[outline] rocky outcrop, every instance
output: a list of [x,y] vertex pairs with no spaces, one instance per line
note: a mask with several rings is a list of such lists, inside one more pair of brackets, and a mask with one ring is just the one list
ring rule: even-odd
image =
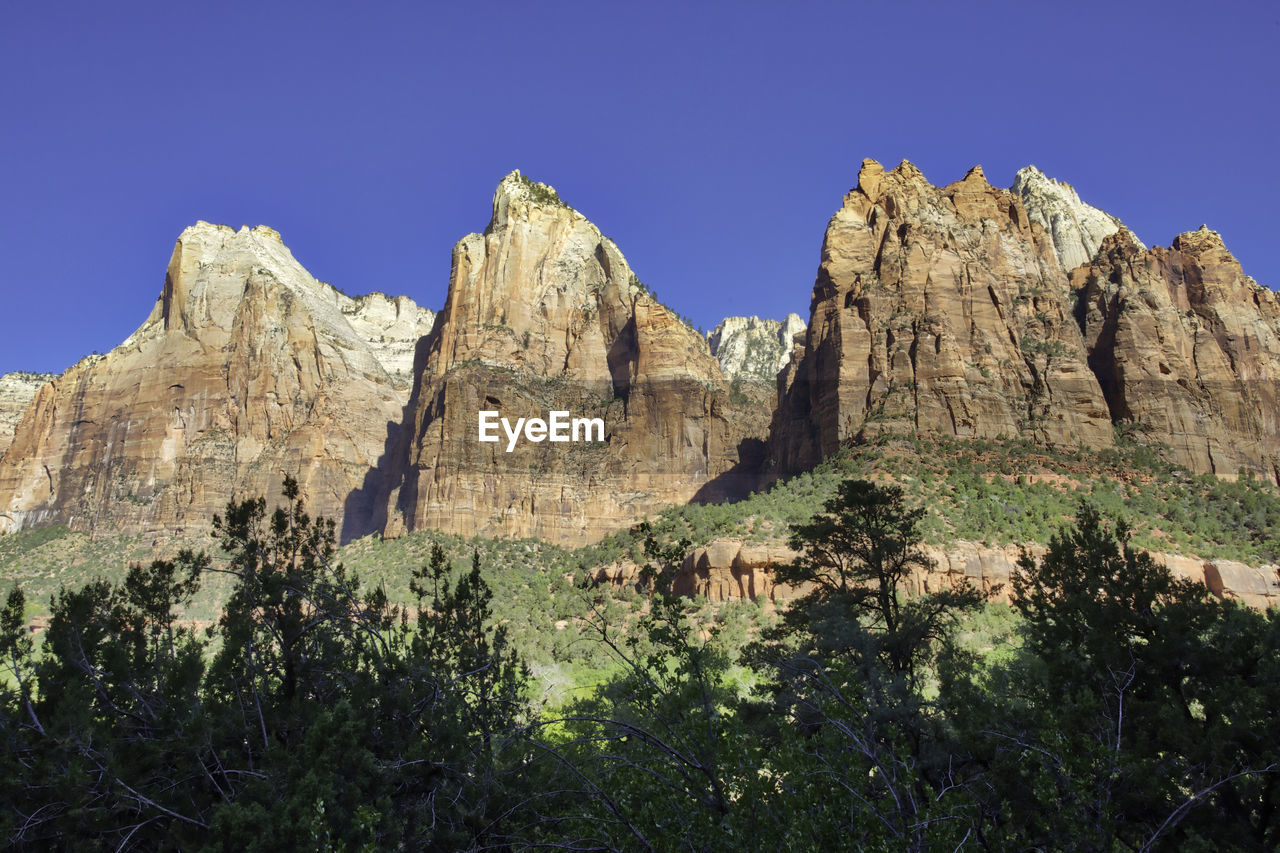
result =
[[711,352],[716,358],[725,377],[761,380],[772,384],[779,373],[789,362],[795,336],[805,331],[805,323],[799,315],[791,313],[782,321],[749,317],[727,317],[708,334],[708,344]]
[[175,246],[162,293],[149,318],[131,337],[106,355],[87,358],[39,391],[0,466],[0,530],[56,522],[87,531],[101,527],[124,532],[201,527],[235,495],[278,497],[282,475],[296,476],[312,511],[341,519],[347,498],[384,451],[388,427],[400,420],[408,389],[395,375],[405,367],[405,342],[428,332],[431,316],[408,301],[373,297],[355,301],[311,277],[270,228],[239,229],[200,223],[184,231]]
[[1088,348],[1090,362],[1104,390],[1113,420],[1134,425],[1146,441],[1168,447],[1172,458],[1198,472],[1233,476],[1243,470],[1280,483],[1280,304],[1275,293],[1245,275],[1216,232],[1204,228],[1177,236],[1171,248],[1144,249],[1123,231],[1106,238],[1094,262],[1073,272],[1073,283],[1079,293],[1076,311]]
[[[513,172],[501,181],[494,196],[492,219],[484,233],[465,236],[454,248],[449,293],[431,336],[423,342],[406,428],[388,456],[393,461],[369,480],[365,491],[379,495],[367,530],[438,529],[466,535],[537,536],[554,543],[574,545],[592,541],[663,506],[742,490],[741,472],[759,460],[765,429],[768,409],[750,401],[735,403],[703,338],[645,291],[616,245],[548,188]],[[507,438],[491,443],[479,441],[478,412],[495,411],[514,424],[518,418],[546,417],[554,409],[604,421],[604,442],[517,442],[509,453]]]
[[14,372],[0,375],[0,461],[4,458],[5,453],[11,442],[18,425],[40,387],[56,378],[56,374],[47,374],[24,372]]
[[[702,596],[713,602],[764,597],[771,601],[783,601],[810,592],[811,586],[794,587],[774,583],[775,568],[795,560],[797,553],[777,542],[753,543],[732,537],[716,539],[688,553],[674,580],[675,593]],[[1008,603],[1023,546],[992,546],[960,540],[941,546],[926,546],[922,549],[932,566],[927,570],[913,573],[902,590],[909,595],[919,595],[953,589],[967,582],[990,599]],[[1280,565],[1253,567],[1232,560],[1201,560],[1170,553],[1150,552],[1150,556],[1177,577],[1205,585],[1219,598],[1238,600],[1258,610],[1280,605]],[[639,568],[630,564],[616,564],[596,570],[594,581],[618,587],[633,585],[639,581]],[[1033,544],[1025,548],[1034,560],[1044,557],[1045,547]]]
[[772,449],[779,473],[807,468],[845,443],[886,431],[965,437],[1027,436],[1049,444],[1105,446],[1113,441],[1109,410],[1086,360],[1081,332],[1072,318],[1069,284],[1048,234],[1031,219],[1020,196],[991,186],[977,166],[960,181],[943,188],[934,187],[907,161],[889,172],[870,159],[827,228],[806,337],[779,378],[780,402],[774,421]]
[[[1010,190],[1022,199],[1030,221],[1040,226],[1050,236],[1057,260],[1064,270],[1069,271],[1088,263],[1095,257],[1104,239],[1125,227],[1116,217],[1082,202],[1074,188],[1047,176],[1032,164],[1018,171]],[[1129,236],[1136,243],[1136,237]]]

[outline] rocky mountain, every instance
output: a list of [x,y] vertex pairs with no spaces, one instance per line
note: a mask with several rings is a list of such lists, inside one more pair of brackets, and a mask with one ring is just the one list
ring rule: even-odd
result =
[[347,498],[383,452],[389,425],[399,422],[408,393],[407,349],[429,330],[434,316],[405,299],[393,300],[379,295],[353,300],[313,278],[294,258],[275,231],[265,227],[234,229],[200,222],[181,233],[169,264],[162,293],[149,317],[135,333],[108,354],[86,358],[37,393],[0,467],[0,529],[58,522],[77,529],[170,530],[206,525],[234,493],[278,496],[282,475],[296,475],[312,510],[340,518]]
[[[1280,482],[1280,392],[1280,315],[1275,294],[1245,276],[1216,233],[1204,230],[1178,236],[1171,249],[1145,249],[1118,221],[1080,203],[1072,190],[1031,170],[1022,170],[1012,192],[993,188],[977,166],[956,184],[934,188],[910,162],[888,171],[873,161],[864,161],[857,185],[828,224],[806,338],[784,373],[770,441],[781,471],[803,470],[841,445],[885,430],[963,437],[1025,436],[1053,446],[1106,447],[1116,425],[1168,448],[1170,460],[1197,471],[1233,475],[1241,469]],[[1090,260],[1072,271],[1062,265],[1087,256]]]
[[1085,336],[1089,362],[1097,376],[1115,421],[1134,425],[1148,441],[1170,448],[1173,457],[1194,470],[1233,476],[1243,470],[1280,483],[1280,304],[1275,293],[1246,276],[1217,233],[1205,228],[1177,236],[1171,247],[1146,250],[1124,230],[1105,238],[1093,262],[1072,272],[1072,282],[1078,296],[1076,313]]
[[[235,494],[276,496],[282,474],[298,476],[311,509],[339,520],[344,538],[430,527],[464,535],[535,536],[566,546],[590,542],[667,504],[739,495],[771,478],[809,468],[841,447],[888,431],[966,438],[1020,436],[1048,445],[1106,448],[1120,430],[1168,448],[1172,462],[1230,477],[1243,470],[1280,482],[1280,302],[1243,273],[1218,236],[1207,229],[1179,236],[1170,248],[1145,248],[1114,218],[1081,202],[1074,190],[1028,166],[1008,191],[991,186],[979,167],[949,186],[935,187],[909,162],[890,170],[867,160],[826,231],[807,322],[728,318],[706,339],[646,291],[617,246],[549,187],[512,172],[496,188],[489,227],[455,245],[446,302],[438,317],[407,299],[376,294],[352,299],[309,275],[269,227],[240,230],[200,223],[180,235],[155,309],[134,335],[105,356],[90,356],[56,379],[5,376],[0,382],[0,412],[11,424],[29,399],[0,465],[0,530],[52,523],[133,531],[201,526]],[[479,440],[482,410],[515,422],[559,412],[603,421],[603,440]]]
[[753,317],[727,317],[708,334],[707,341],[711,352],[717,359],[724,375],[731,380],[738,377],[774,382],[778,374],[789,362],[795,336],[805,330],[805,323],[799,315],[791,313],[782,321]]
[[870,159],[863,163],[857,184],[827,226],[805,343],[796,349],[782,381],[783,391],[772,429],[773,450],[781,471],[803,470],[845,443],[882,431],[922,432],[961,437],[1029,436],[1043,442],[1104,447],[1112,442],[1111,413],[1087,362],[1082,334],[1074,319],[1069,281],[1043,228],[1032,221],[1019,195],[990,186],[979,166],[949,187],[936,188],[908,161],[889,171]]
[[[454,248],[448,296],[432,333],[422,344],[415,385],[401,436],[389,446],[388,463],[372,474],[353,506],[371,514],[364,520],[348,514],[347,535],[432,527],[466,535],[537,536],[560,545],[589,542],[664,505],[735,488],[735,473],[757,462],[768,420],[765,399],[732,401],[721,371],[701,335],[652,297],[640,283],[617,246],[548,187],[514,172],[499,182],[487,230],[464,237]],[[479,441],[478,412],[495,411],[514,424],[518,418],[546,418],[553,409],[604,421],[604,441],[551,443]]]
[[[1095,257],[1105,238],[1125,227],[1118,218],[1082,202],[1077,193],[1070,185],[1047,176],[1033,165],[1017,171],[1011,190],[1021,198],[1031,221],[1039,226],[1050,236],[1060,266],[1069,271],[1089,262]],[[1130,234],[1130,239],[1141,247],[1137,239]]]
[[56,378],[56,374],[45,374],[25,372],[12,372],[0,376],[0,459],[2,459],[23,416],[40,387]]

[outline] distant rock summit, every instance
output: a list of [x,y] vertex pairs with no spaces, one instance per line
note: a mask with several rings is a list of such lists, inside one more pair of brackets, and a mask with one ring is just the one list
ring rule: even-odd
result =
[[[1059,265],[1069,271],[1089,262],[1095,257],[1105,238],[1123,229],[1127,231],[1118,218],[1082,202],[1077,193],[1070,185],[1047,176],[1034,166],[1027,166],[1017,172],[1011,191],[1021,198],[1031,221],[1042,228],[1051,238]],[[1140,248],[1145,248],[1130,232],[1129,239]]]
[[314,512],[340,517],[347,497],[383,453],[388,426],[400,420],[409,389],[409,350],[430,330],[434,315],[406,300],[376,296],[352,299],[313,278],[294,258],[275,231],[265,227],[234,229],[201,222],[183,231],[172,253],[162,293],[148,319],[123,343],[105,355],[86,358],[37,393],[0,467],[0,530],[59,522],[81,530],[102,526],[129,531],[202,526],[236,494],[278,495],[282,474],[296,475]]
[[710,332],[707,339],[711,353],[716,357],[725,376],[731,379],[739,377],[774,382],[778,374],[789,362],[794,337],[805,330],[805,323],[799,315],[791,313],[782,321],[749,317],[727,317]]

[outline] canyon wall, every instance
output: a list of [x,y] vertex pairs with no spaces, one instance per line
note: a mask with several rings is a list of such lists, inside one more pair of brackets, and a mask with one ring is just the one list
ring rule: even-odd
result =
[[56,523],[83,530],[180,532],[205,525],[234,496],[264,495],[277,499],[284,474],[296,476],[312,511],[340,518],[347,498],[383,452],[389,426],[399,421],[410,386],[404,351],[430,330],[433,315],[410,302],[377,296],[354,300],[310,276],[270,228],[239,229],[200,223],[185,230],[176,242],[161,294],[150,316],[130,338],[107,354],[87,357],[38,391],[0,465],[0,530]]

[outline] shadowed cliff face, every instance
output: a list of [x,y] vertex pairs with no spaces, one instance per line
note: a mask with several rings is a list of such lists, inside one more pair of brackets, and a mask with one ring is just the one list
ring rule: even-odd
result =
[[1125,230],[1105,239],[1093,262],[1074,271],[1071,278],[1078,291],[1078,316],[1093,364],[1115,417],[1135,424],[1148,441],[1169,447],[1173,459],[1197,471],[1233,476],[1243,470],[1280,482],[1280,308],[1275,293],[1247,278],[1215,232],[1205,228],[1176,237],[1171,248],[1142,249]]
[[[387,519],[372,518],[369,527],[384,526],[392,536],[403,529],[434,528],[462,534],[533,536],[568,545],[590,542],[664,505],[741,490],[749,475],[736,479],[743,440],[766,433],[769,404],[734,402],[717,364],[700,335],[645,292],[615,244],[546,188],[513,173],[499,184],[488,230],[463,238],[454,249],[449,294],[434,331],[423,346],[405,431],[390,448],[377,487]],[[496,444],[478,441],[478,412],[493,409],[514,423],[518,417],[545,417],[552,409],[605,420],[605,442],[520,443],[509,453],[505,436]]]
[[1108,408],[1086,360],[1081,334],[1072,317],[1069,282],[1042,227],[1031,223],[1021,198],[990,186],[979,167],[948,188],[935,188],[908,162],[889,172],[873,161],[864,162],[856,187],[827,226],[806,340],[780,378],[780,404],[773,424],[772,449],[783,472],[809,467],[844,443],[881,431],[918,432],[964,437],[1028,435],[1045,442],[1102,446],[1113,440]]
[[296,475],[312,511],[338,517],[345,499],[382,452],[387,423],[398,418],[408,390],[400,343],[376,349],[372,342],[408,337],[410,343],[429,330],[432,315],[407,302],[376,296],[353,301],[309,276],[270,228],[233,229],[201,223],[184,231],[175,247],[162,294],[149,318],[129,339],[108,354],[87,358],[39,391],[0,466],[0,528],[60,522],[81,530],[102,526],[125,532],[205,526],[233,495],[258,494],[276,497],[284,474]]

